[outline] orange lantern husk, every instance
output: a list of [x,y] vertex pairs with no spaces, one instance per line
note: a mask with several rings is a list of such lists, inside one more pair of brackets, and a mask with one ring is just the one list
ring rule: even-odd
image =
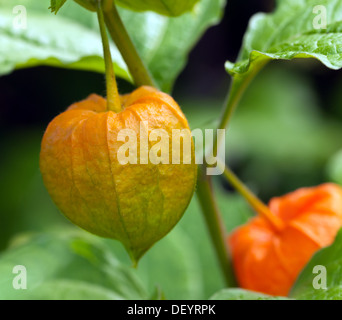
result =
[[[40,168],[46,188],[56,204],[66,217],[80,227],[99,236],[116,239],[122,242],[135,262],[156,242],[166,235],[180,220],[190,202],[194,192],[197,176],[194,147],[188,123],[178,104],[168,95],[146,85],[129,94],[120,97],[122,111],[118,113],[107,110],[106,99],[94,94],[80,102],[74,104],[50,123],[43,137],[40,158]],[[183,154],[183,148],[179,149],[181,159],[186,156],[191,158],[189,163],[172,163],[173,145],[172,134],[174,129],[188,131],[191,147],[188,155]],[[136,134],[137,163],[121,164],[118,158],[118,152],[125,142],[119,134],[126,131]],[[147,140],[155,129],[167,133],[166,143],[170,156],[169,160],[159,164],[153,164],[147,154],[153,153],[152,149],[158,142],[156,138]],[[146,148],[144,161],[142,161],[141,146],[144,140]],[[139,139],[144,135],[146,139]]]
[[316,251],[333,243],[337,233],[342,225],[342,187],[331,183],[327,183],[316,187],[303,188],[281,197],[271,199],[268,208],[281,221],[281,225],[274,225],[265,215],[259,215],[246,224],[238,228],[229,236],[228,241],[232,256],[236,276],[240,286],[246,289],[261,292],[272,295],[284,296],[288,295],[291,288],[299,274]]

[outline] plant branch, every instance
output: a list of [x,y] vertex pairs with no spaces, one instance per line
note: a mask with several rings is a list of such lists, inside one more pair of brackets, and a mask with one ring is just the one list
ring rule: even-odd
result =
[[139,87],[145,85],[157,87],[152,77],[138,53],[135,46],[132,41],[121,19],[114,2],[111,1],[112,5],[107,7],[104,12],[104,16],[107,27],[112,38],[120,52],[133,78],[135,85]]
[[230,287],[236,286],[236,282],[232,266],[226,238],[226,233],[219,210],[216,204],[213,193],[211,181],[205,173],[206,167],[204,166],[199,168],[199,174],[197,186],[197,195],[208,229],[223,275],[227,286]]
[[[206,160],[204,165],[201,169],[200,175],[198,180],[197,193],[202,211],[207,224],[212,241],[223,273],[228,286],[235,286],[235,280],[231,260],[226,241],[226,234],[225,229],[222,223],[222,218],[217,206],[212,187],[211,177],[206,175],[205,171],[209,166]],[[221,137],[218,137],[218,130],[222,130],[226,129],[239,102],[243,94],[251,81],[264,65],[263,63],[259,63],[253,70],[244,75],[237,75],[233,76],[232,84],[227,97],[224,110],[220,119],[219,126],[215,132],[214,143],[210,154],[214,157],[217,157],[219,147],[221,144]],[[234,176],[228,171],[227,173],[230,179],[234,177],[235,186],[240,186],[240,191],[244,190],[246,197],[248,194],[250,200],[252,200],[252,193],[247,191],[243,184]],[[253,204],[257,204],[256,197],[255,197]],[[220,160],[218,160],[218,165],[220,164]]]
[[230,183],[246,200],[250,205],[256,212],[264,217],[275,229],[275,230],[279,231],[283,229],[283,223],[281,219],[277,216],[273,214],[267,206],[241,181],[239,179],[231,170],[229,167],[225,166],[224,175],[225,177]]
[[[252,80],[267,62],[256,64],[254,69],[245,75],[235,75],[232,80],[231,89],[228,95],[226,106],[222,115],[218,129],[224,129],[228,126],[234,112],[244,92]],[[238,192],[242,195],[255,211],[264,217],[278,231],[283,228],[283,222],[271,212],[269,208],[255,195],[252,192],[225,164],[220,164],[220,160],[218,160],[218,165],[224,165],[224,175],[226,178]],[[217,157],[220,141],[215,140],[216,142],[213,147],[213,155]]]
[[109,110],[118,113],[121,111],[121,103],[116,81],[110,49],[110,47],[106,31],[103,12],[102,5],[100,0],[97,0],[97,13],[99,24],[103,48],[105,64],[106,84],[107,90],[107,110]]

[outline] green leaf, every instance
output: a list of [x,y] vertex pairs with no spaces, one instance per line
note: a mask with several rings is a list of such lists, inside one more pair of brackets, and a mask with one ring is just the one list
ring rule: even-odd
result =
[[168,16],[178,16],[183,14],[188,11],[190,11],[194,8],[195,4],[199,2],[199,0],[118,0],[117,3],[122,6],[128,9],[138,11],[154,11],[160,14]]
[[[14,28],[13,24],[14,18],[20,18],[12,13],[13,8],[16,4],[16,0],[0,0],[0,75],[7,74],[17,69],[44,65],[99,72],[104,72],[104,65],[102,48],[96,15],[86,10],[73,1],[69,1],[62,7],[57,16],[52,16],[47,9],[47,5],[44,1],[22,0],[21,4],[26,7],[28,13],[27,28],[21,29]],[[206,29],[219,21],[221,17],[225,0],[201,0],[196,7],[196,11],[187,13],[179,17],[166,17],[153,12],[138,13],[120,8],[120,15],[139,53],[161,89],[165,91],[170,91],[175,80],[186,64],[188,54]],[[116,76],[132,81],[126,66],[120,54],[113,43],[111,47]]]
[[[46,9],[46,5],[38,4],[30,0],[25,0],[21,2],[27,9],[28,15],[26,28],[15,28],[14,23],[15,16],[13,15],[11,6],[3,4],[0,0],[1,11],[0,16],[0,74],[6,74],[16,69],[45,65],[100,72],[104,72],[104,66],[101,40],[97,29],[97,25],[83,25],[77,21],[66,18],[61,14],[52,17]],[[112,45],[112,51],[115,68],[117,75],[126,79],[130,79],[124,62],[116,48]],[[93,16],[90,12],[81,12],[85,18]],[[70,10],[70,6],[66,9]],[[84,11],[81,7],[80,10]]]
[[267,295],[260,293],[250,291],[237,288],[232,288],[234,289],[224,289],[214,294],[210,299],[211,300],[288,300],[287,298],[281,297],[275,297]]
[[[141,11],[153,11],[162,15],[175,17],[183,14],[194,9],[194,6],[201,0],[117,0],[116,3],[121,6],[127,9],[140,12]],[[73,0],[87,9],[92,11],[96,11],[96,6],[93,0]],[[51,10],[56,13],[67,0],[51,0]]]
[[[136,13],[123,12],[123,18],[129,32],[138,48],[138,50],[151,71],[155,79],[160,86],[162,90],[167,92],[171,91],[174,81],[186,65],[188,54],[207,28],[219,22],[222,15],[226,0],[201,0],[196,8],[196,12],[192,13],[188,13],[176,18],[172,18],[162,17],[152,13],[145,13],[141,20],[137,19]],[[146,30],[147,34],[142,34],[136,30]]]
[[[0,255],[0,299],[71,299],[75,300],[92,299],[146,299],[148,294],[137,279],[132,269],[122,265],[106,246],[96,238],[83,232],[71,232],[64,228],[63,234],[53,233],[26,237],[16,240],[17,244]],[[16,290],[12,283],[15,276],[13,269],[17,264],[26,267],[27,277],[27,290]]]
[[[342,297],[342,254],[341,256],[342,248],[342,229],[338,234],[334,242],[331,246],[322,249],[316,253],[301,273],[291,291],[290,296],[297,299],[310,300],[340,300]],[[324,285],[319,278],[324,275],[321,268],[326,268],[326,282],[327,287],[325,288],[314,287],[314,279],[316,278],[319,284]],[[319,266],[315,272],[314,268],[317,266]]]
[[[248,30],[245,36],[241,53],[237,63],[233,64],[229,62],[226,66],[227,70],[232,74],[241,74],[245,73],[250,69],[274,59],[281,59],[288,60],[296,58],[315,58],[331,69],[340,69],[342,65],[342,2],[338,0],[277,0],[277,10],[272,14],[258,13],[251,19]],[[314,26],[314,20],[317,15],[313,9],[318,5],[325,7],[327,14],[327,29],[317,29],[317,25]]]
[[51,4],[49,8],[49,10],[50,8],[52,13],[53,11],[56,15],[57,13],[61,7],[65,4],[66,0],[51,0]]
[[[203,275],[195,243],[189,235],[185,233],[182,227],[178,224],[172,232],[153,246],[139,262],[138,268],[135,270],[135,274],[145,285],[148,291],[154,293],[148,297],[152,299],[193,299],[199,299],[203,298]],[[132,263],[128,260],[128,256],[123,247],[118,241],[103,239],[107,246],[123,261],[128,265]]]

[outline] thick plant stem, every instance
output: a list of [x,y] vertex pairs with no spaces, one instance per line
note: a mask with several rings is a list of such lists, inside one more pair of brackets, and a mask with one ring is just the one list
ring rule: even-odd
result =
[[[255,76],[262,68],[266,63],[266,61],[257,65],[252,72],[250,72],[243,76],[237,74],[233,79],[231,89],[228,95],[226,106],[222,115],[218,129],[226,129],[241,98],[247,87]],[[255,211],[267,219],[274,228],[279,231],[283,228],[283,224],[281,220],[270,211],[268,207],[249,190],[244,184],[225,164],[220,164],[225,166],[224,175],[236,190],[242,195]],[[216,142],[213,147],[213,156],[217,155],[220,142],[215,139]]]
[[[227,244],[225,229],[222,222],[222,218],[218,208],[216,202],[212,188],[211,177],[206,175],[206,169],[208,165],[206,161],[204,161],[205,164],[200,169],[197,187],[197,193],[202,212],[206,222],[219,263],[225,279],[226,285],[231,287],[236,285],[231,259]],[[233,78],[233,79],[224,111],[219,124],[218,129],[222,130],[226,128],[239,101],[246,87],[249,82],[244,78],[237,78]],[[218,138],[216,129],[211,155],[216,158],[221,142]]]
[[116,81],[110,49],[110,47],[106,31],[102,6],[100,0],[98,0],[97,5],[97,13],[99,24],[102,41],[103,47],[104,56],[105,64],[106,84],[107,92],[107,110],[112,111],[118,113],[121,111],[121,103]]
[[110,34],[121,54],[128,67],[136,86],[141,86],[146,85],[156,87],[156,85],[152,77],[138,53],[135,46],[132,41],[121,19],[114,2],[112,0],[112,4],[109,9],[105,10],[104,13],[105,21]]
[[236,286],[236,283],[226,239],[226,232],[217,206],[213,194],[212,185],[210,179],[205,173],[205,166],[199,168],[199,174],[197,186],[197,195],[206,223],[222,272],[227,286],[230,287]]
[[[211,184],[211,178],[205,175],[205,169],[209,165],[205,164],[200,173],[198,181],[197,193],[204,217],[206,221],[218,259],[228,287],[235,285],[235,280],[231,260],[226,241],[226,235],[221,216],[216,203]],[[222,142],[218,138],[218,130],[222,130],[226,129],[241,98],[247,87],[254,77],[265,64],[261,63],[251,71],[246,74],[233,76],[232,84],[225,103],[225,107],[219,122],[218,129],[215,133],[214,142],[211,154],[216,157],[218,153],[218,149]],[[246,190],[242,183],[239,183],[240,191]],[[251,192],[247,195],[252,196]]]
[[255,211],[266,219],[272,226],[276,231],[282,230],[284,226],[282,220],[272,213],[268,207],[244,185],[234,173],[226,166],[224,171],[224,175],[231,184],[246,200]]

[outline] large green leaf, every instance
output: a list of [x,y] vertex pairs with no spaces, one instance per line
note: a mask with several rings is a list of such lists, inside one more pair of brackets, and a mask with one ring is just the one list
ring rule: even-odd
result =
[[[6,74],[16,69],[41,65],[45,65],[78,69],[100,72],[104,72],[104,63],[102,57],[102,47],[95,14],[84,9],[73,1],[69,1],[62,7],[57,15],[52,15],[48,9],[49,1],[22,0],[20,4],[26,7],[27,13],[27,29],[17,29],[13,27],[13,20],[20,15],[12,14],[13,7],[18,3],[14,0],[0,0],[0,75]],[[186,64],[188,53],[206,29],[220,20],[225,0],[201,0],[196,7],[195,12],[190,12],[176,18],[163,16],[153,12],[138,13],[120,8],[120,14],[142,58],[161,88],[165,91],[169,91],[177,77]],[[117,76],[130,80],[127,68],[116,47],[112,43],[112,54]]]
[[[70,232],[64,229],[63,235],[59,234],[48,234],[25,238],[19,238],[15,247],[0,255],[0,299],[71,299],[75,300],[92,299],[146,299],[148,295],[134,274],[133,270],[122,265],[105,245],[97,239],[84,233]],[[13,273],[13,268],[18,265],[25,266],[27,274],[27,289],[15,289],[12,282],[17,275]]]
[[192,48],[207,28],[220,20],[225,0],[201,0],[194,13],[186,13],[180,17],[174,18],[163,17],[153,13],[147,13],[141,14],[137,19],[137,13],[120,10],[126,26],[143,59],[148,66],[157,82],[164,91],[170,91],[174,81],[186,64],[188,54]]
[[[277,10],[272,14],[267,14],[261,13],[257,14],[251,19],[248,30],[245,36],[241,53],[237,63],[235,65],[231,63],[227,63],[227,70],[232,74],[242,74],[255,67],[273,59],[314,58],[320,60],[323,64],[332,69],[340,69],[342,66],[342,2],[339,0],[277,0]],[[314,25],[314,18],[323,13],[314,9],[317,5],[322,6],[326,9],[327,17],[327,29],[318,29],[318,25]]]
[[[188,11],[191,11],[195,5],[200,0],[116,0],[116,4],[128,9],[135,11],[153,11],[163,15],[170,16],[178,16],[183,14]],[[74,0],[79,4],[92,11],[96,11],[96,0]],[[64,4],[67,0],[51,0],[51,8],[52,12],[57,12]],[[115,0],[107,0],[110,2]]]
[[116,2],[120,5],[132,10],[143,11],[149,10],[150,11],[154,11],[164,15],[171,16],[178,16],[188,11],[192,10],[194,6],[199,0],[119,0]]
[[[290,296],[297,299],[312,300],[338,300],[342,299],[342,268],[341,270],[342,262],[342,229],[336,237],[335,241],[332,245],[317,252],[301,273],[296,282],[291,292]],[[321,277],[322,273],[321,271],[315,271],[313,267],[318,266],[326,268],[326,283],[327,287],[325,288],[314,287],[314,281],[315,277]],[[322,284],[321,280],[317,278],[318,284]]]
[[237,288],[234,288],[230,289],[224,289],[214,294],[210,299],[211,300],[287,300],[286,298],[282,297],[275,297],[251,291],[241,289]]
[[[15,27],[15,19],[20,16],[12,14],[12,9],[16,3],[14,0],[6,1],[0,0],[0,75],[8,73],[15,69],[31,67],[39,65],[47,65],[51,66],[87,70],[99,72],[104,72],[104,63],[102,57],[102,48],[100,36],[95,25],[89,24],[83,24],[76,20],[67,18],[61,15],[53,16],[47,8],[49,3],[42,2],[38,3],[31,0],[22,0],[21,5],[25,6],[27,14],[27,28],[23,24],[23,29]],[[119,53],[116,48],[112,46],[113,59],[115,62],[116,71],[117,75],[127,79],[130,78],[125,65]],[[90,19],[92,14],[87,12],[80,12]],[[85,11],[81,7],[80,10]]]

